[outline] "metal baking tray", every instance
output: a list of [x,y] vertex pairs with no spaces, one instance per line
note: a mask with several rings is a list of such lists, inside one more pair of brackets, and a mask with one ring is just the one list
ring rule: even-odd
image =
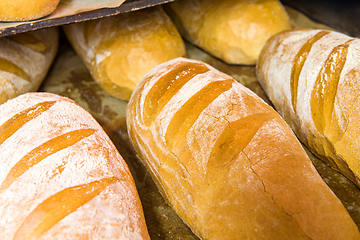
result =
[[175,0],[127,0],[118,7],[114,8],[104,8],[86,12],[84,12],[70,16],[63,17],[52,19],[48,19],[33,21],[28,22],[15,27],[0,28],[0,37],[3,36],[13,35],[18,33],[41,29],[51,27],[59,26],[67,24],[89,20],[116,15],[122,13],[133,11],[149,7],[174,1]]

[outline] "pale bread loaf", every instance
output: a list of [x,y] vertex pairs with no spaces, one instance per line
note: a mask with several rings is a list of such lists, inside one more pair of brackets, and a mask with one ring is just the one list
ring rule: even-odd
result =
[[315,154],[324,160],[333,168],[341,172],[359,186],[360,166],[360,123],[359,119],[360,105],[360,40],[343,34],[331,31],[306,29],[291,30],[275,36],[266,44],[262,52],[257,65],[257,75],[260,83],[275,107],[289,124],[302,142]]
[[359,231],[343,205],[320,177],[301,145],[290,128],[277,112],[259,97],[227,75],[200,61],[178,58],[157,66],[146,75],[134,91],[127,108],[127,123],[129,136],[140,158],[148,168],[164,197],[189,227],[202,239],[360,239]]
[[108,94],[123,100],[129,100],[131,94],[137,84],[148,71],[155,66],[161,63],[174,58],[186,56],[185,46],[176,28],[160,6],[131,12],[107,18],[103,18],[64,26],[66,34],[76,52],[84,62],[90,71],[94,79]]
[[72,100],[49,93],[27,93],[0,105],[0,220],[0,239],[62,239],[149,239],[141,204],[134,182],[127,165],[107,135],[91,115]]
[[220,1],[216,0],[178,0],[165,5],[165,9],[184,38],[216,57],[224,61],[229,64],[238,64],[255,65],[257,59],[264,44],[272,35],[291,28],[289,17],[286,12],[280,1],[276,0],[224,0]]
[[59,42],[59,37],[58,28],[48,28],[46,29],[23,33],[0,38],[0,105],[10,99],[27,92],[37,91],[45,77],[57,53]]

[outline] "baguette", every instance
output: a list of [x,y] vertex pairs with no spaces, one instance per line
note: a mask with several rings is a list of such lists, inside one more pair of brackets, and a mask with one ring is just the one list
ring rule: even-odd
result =
[[0,38],[0,105],[10,99],[27,92],[37,91],[45,77],[56,55],[59,43],[59,37],[58,28],[50,28],[46,29],[23,33]]
[[171,59],[178,57],[186,56],[185,45],[178,32],[168,16],[164,12],[161,6],[145,9],[117,15],[112,17],[88,21],[64,26],[64,30],[74,49],[88,68],[93,78],[109,95],[128,101],[132,92],[137,84],[146,73],[156,65]]
[[27,93],[0,105],[0,217],[0,239],[132,239],[149,239],[141,204],[134,182],[128,167],[107,135],[89,113],[69,99],[48,93]]
[[178,0],[165,5],[165,9],[184,38],[216,57],[224,61],[229,64],[238,64],[255,65],[257,59],[264,44],[272,35],[291,28],[289,17],[279,0],[224,0],[220,1],[216,0]]
[[257,65],[257,74],[259,81],[272,103],[292,128],[301,141],[316,155],[325,161],[333,168],[342,173],[360,187],[359,177],[360,173],[359,161],[360,157],[360,145],[359,141],[360,129],[359,115],[360,107],[360,40],[337,32],[321,30],[302,29],[285,32],[273,37],[265,46],[262,52]]
[[360,235],[358,229],[342,204],[321,178],[291,129],[276,111],[255,94],[227,75],[202,62],[182,58],[178,58],[156,66],[146,74],[133,93],[127,108],[127,125],[129,137],[139,156],[151,173],[166,201],[200,238],[206,239],[360,239]]
[[54,12],[58,5],[61,0],[31,0],[33,1],[25,0],[2,0],[0,6],[0,21],[25,21],[38,19],[46,16]]

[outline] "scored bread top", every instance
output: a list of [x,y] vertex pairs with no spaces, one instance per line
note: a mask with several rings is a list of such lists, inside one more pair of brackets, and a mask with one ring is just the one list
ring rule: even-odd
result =
[[57,53],[59,41],[59,37],[58,28],[49,28],[40,30],[18,34],[0,38],[0,104],[21,94],[32,91],[37,91],[40,85],[44,79]]
[[324,239],[333,237],[337,239],[360,239],[358,229],[341,203],[322,180],[290,128],[275,111],[260,98],[227,75],[202,62],[181,58],[177,58],[153,68],[143,79],[134,91],[127,109],[127,121],[129,136],[143,162],[147,165],[164,197],[168,202],[197,235],[205,239]]
[[106,134],[90,114],[76,104],[72,100],[48,93],[28,93],[11,100],[0,106],[0,162],[1,166],[0,177],[0,239],[7,239],[145,239],[149,238],[146,227],[140,201],[130,172],[126,164]]
[[360,39],[350,37],[344,34],[330,31],[307,29],[298,29],[291,31],[287,31],[273,37],[265,46],[261,54],[257,67],[257,75],[261,85],[276,108],[294,130],[301,141],[308,146],[311,151],[324,160],[333,168],[341,172],[360,187],[360,169],[359,165],[360,151],[359,137],[360,133],[359,117],[360,63]]

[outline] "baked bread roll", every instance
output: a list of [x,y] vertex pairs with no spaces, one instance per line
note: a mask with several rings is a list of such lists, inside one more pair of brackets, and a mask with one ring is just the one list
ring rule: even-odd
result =
[[272,35],[291,28],[289,17],[279,0],[224,0],[220,1],[216,0],[178,0],[165,5],[165,9],[184,38],[216,57],[224,61],[229,64],[238,64],[255,65],[257,59],[264,44]]
[[360,124],[359,120],[360,114],[360,40],[340,33],[321,30],[299,29],[285,32],[273,37],[265,46],[262,52],[257,65],[257,76],[263,88],[276,108],[289,124],[299,138],[311,151],[324,160],[333,168],[341,172],[359,186],[360,167],[359,163],[360,155],[360,145],[359,141],[360,131]]
[[1,166],[0,177],[0,239],[133,239],[149,239],[140,201],[133,179],[126,164],[109,138],[89,113],[67,98],[48,93],[27,93],[0,105],[0,162]]
[[150,69],[159,64],[168,60],[178,57],[186,56],[185,45],[176,28],[160,6],[122,14],[107,18],[103,18],[64,26],[66,34],[74,49],[87,66],[93,78],[108,94],[126,101],[129,100],[131,94],[137,84],[141,79]]
[[28,32],[0,38],[0,104],[1,104],[10,99],[27,92],[33,91],[37,91],[45,77],[56,55],[58,49],[59,39],[58,28],[47,28],[47,29]]
[[135,90],[129,102],[127,110],[127,124],[129,136],[140,158],[148,168],[164,197],[179,215],[200,238],[207,239],[360,239],[359,231],[342,204],[320,177],[291,129],[276,111],[255,94],[225,74],[202,62],[182,58],[178,58],[156,66],[144,77]]
[[33,20],[41,18],[50,14],[55,11],[56,8],[60,1],[61,0],[37,0],[33,1],[25,0],[2,0],[0,6],[0,21],[22,21]]

